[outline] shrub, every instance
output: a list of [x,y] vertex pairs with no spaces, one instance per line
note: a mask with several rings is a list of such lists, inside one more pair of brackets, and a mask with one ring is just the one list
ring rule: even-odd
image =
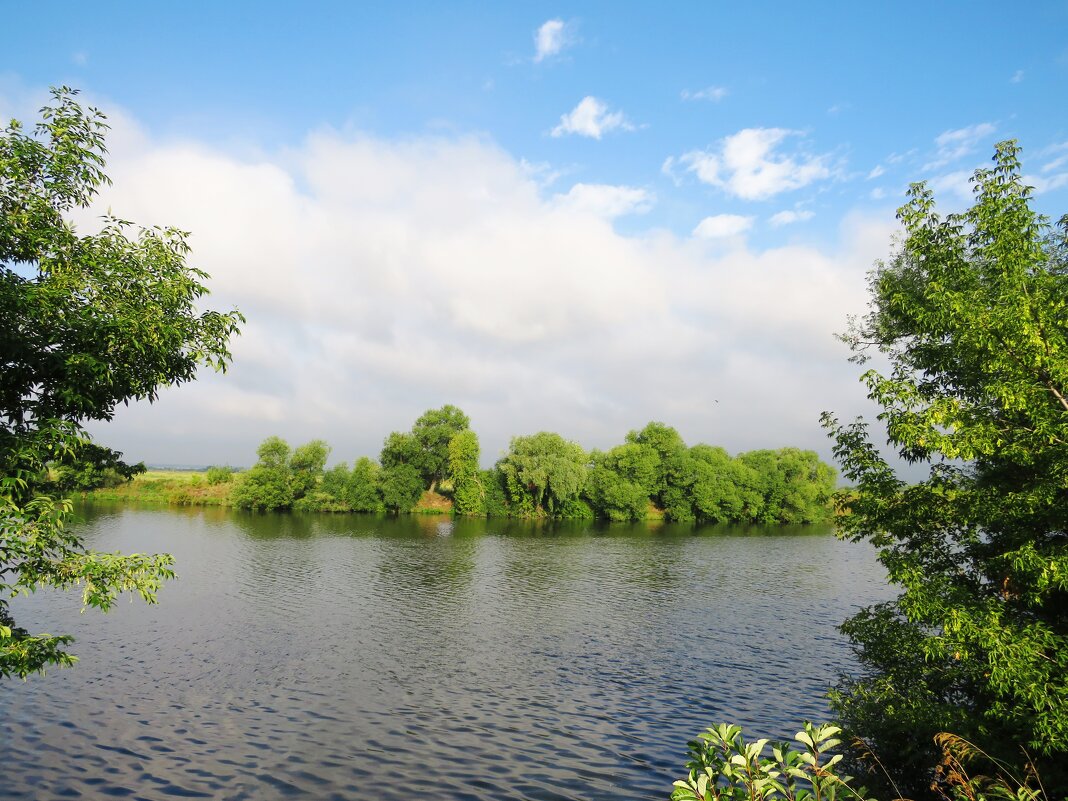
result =
[[795,736],[796,748],[785,742],[770,742],[765,738],[747,744],[738,725],[721,724],[702,733],[688,744],[691,758],[687,763],[688,777],[673,783],[672,801],[799,801],[832,801],[839,797],[864,801],[863,791],[850,786],[853,777],[837,775],[836,768],[843,755],[831,753],[841,743],[835,736],[842,730],[832,725],[814,726],[807,722]]
[[226,466],[211,466],[207,469],[205,477],[208,484],[213,486],[231,482],[233,477],[233,468]]

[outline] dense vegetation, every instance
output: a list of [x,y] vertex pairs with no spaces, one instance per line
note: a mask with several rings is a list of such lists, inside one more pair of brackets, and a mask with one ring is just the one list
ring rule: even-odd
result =
[[378,463],[364,456],[350,466],[344,462],[326,470],[329,447],[319,439],[293,450],[279,437],[270,437],[259,447],[257,463],[236,480],[231,501],[242,508],[372,512],[408,512],[426,498],[444,494],[456,514],[538,518],[637,521],[652,517],[683,522],[809,523],[827,519],[835,486],[835,472],[812,452],[791,448],[752,451],[733,458],[721,448],[704,445],[687,446],[674,428],[655,422],[628,434],[624,443],[605,451],[588,451],[550,431],[512,438],[509,450],[490,471],[479,469],[479,441],[463,411],[449,405],[422,414],[409,432],[393,432],[386,438]]
[[847,733],[862,736],[904,793],[916,797],[926,794],[939,755],[932,738],[951,730],[1026,775],[1024,761],[1037,766],[1051,799],[1068,795],[1068,215],[1055,228],[1031,209],[1030,190],[1022,181],[1017,145],[1006,141],[998,146],[993,167],[974,174],[975,204],[962,214],[936,215],[932,194],[922,183],[912,187],[908,203],[898,212],[906,234],[896,254],[871,275],[872,309],[848,337],[856,352],[876,347],[891,367],[887,375],[872,369],[863,376],[871,398],[879,404],[889,442],[905,460],[930,467],[926,480],[910,485],[901,480],[869,439],[864,421],[843,423],[825,416],[846,476],[857,485],[843,523],[847,537],[874,542],[891,579],[903,589],[898,600],[861,611],[844,625],[864,668],[862,675],[843,678],[832,700]]
[[162,580],[173,575],[169,555],[92,553],[68,527],[70,501],[56,500],[71,490],[127,478],[141,468],[124,466],[118,453],[93,445],[80,425],[85,420],[110,420],[116,405],[138,399],[154,399],[161,386],[190,382],[201,364],[223,369],[229,360],[228,340],[237,330],[241,315],[199,311],[206,274],[186,265],[186,234],[174,229],[133,229],[130,223],[109,216],[99,234],[79,235],[66,217],[73,209],[86,208],[107,177],[103,170],[105,123],[100,113],[80,107],[72,90],[58,89],[32,135],[14,120],[0,134],[0,363],[4,368],[0,387],[0,676],[25,675],[51,664],[68,665],[75,660],[66,650],[69,635],[33,634],[13,620],[7,598],[43,587],[83,586],[84,604],[107,610],[120,592],[136,592],[150,602]]

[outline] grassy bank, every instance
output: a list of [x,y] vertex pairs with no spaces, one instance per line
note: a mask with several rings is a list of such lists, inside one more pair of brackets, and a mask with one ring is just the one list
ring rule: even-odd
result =
[[[101,488],[79,494],[81,498],[88,500],[115,501],[152,505],[232,507],[231,492],[237,479],[215,484],[208,483],[207,474],[202,471],[150,470],[117,487]],[[446,497],[435,492],[423,493],[412,514],[451,514],[452,502]]]
[[103,500],[160,505],[201,506],[232,506],[229,495],[234,482],[209,484],[203,471],[150,470],[135,477],[130,481],[116,487],[98,489],[80,494],[84,499]]

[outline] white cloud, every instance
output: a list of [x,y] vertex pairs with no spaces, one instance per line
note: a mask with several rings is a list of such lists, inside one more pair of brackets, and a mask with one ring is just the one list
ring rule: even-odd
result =
[[550,19],[541,25],[534,34],[535,49],[534,62],[539,63],[546,59],[557,55],[566,47],[574,43],[574,26],[559,19]]
[[1025,184],[1033,187],[1035,194],[1041,194],[1059,189],[1068,185],[1068,171],[1055,174],[1046,175],[1044,170],[1043,175],[1023,175],[1023,181]]
[[885,168],[881,165],[877,165],[867,174],[867,180],[871,180],[877,178],[881,176],[886,172]]
[[552,137],[560,137],[567,134],[575,134],[600,140],[604,134],[617,129],[633,130],[634,126],[627,120],[622,112],[609,112],[607,104],[593,96],[587,96],[569,113],[562,115],[560,124],[551,131]]
[[693,236],[702,239],[714,239],[738,236],[751,228],[754,221],[754,217],[731,214],[721,214],[707,217],[700,221],[693,231]]
[[[842,223],[840,242],[826,249],[792,246],[760,251],[739,241],[727,252],[661,231],[633,236],[614,231],[611,216],[643,210],[653,199],[641,188],[576,183],[567,193],[549,194],[520,160],[484,138],[451,135],[388,139],[322,130],[284,153],[237,157],[196,142],[161,142],[139,130],[120,110],[107,108],[114,129],[108,170],[115,182],[103,192],[94,213],[107,208],[144,224],[168,224],[192,231],[190,263],[210,272],[211,308],[239,307],[250,320],[233,344],[234,362],[227,375],[203,374],[195,383],[163,392],[158,403],[119,408],[114,422],[93,427],[103,441],[135,461],[250,464],[262,438],[276,433],[295,443],[322,436],[334,446],[335,460],[377,454],[388,431],[407,428],[426,409],[454,402],[470,415],[490,464],[514,435],[552,429],[593,448],[617,444],[626,432],[656,418],[676,426],[688,441],[720,443],[732,451],[792,444],[830,452],[816,419],[822,409],[835,409],[847,418],[866,409],[863,387],[832,334],[865,305],[865,271],[886,251],[892,220],[851,218]],[[89,213],[77,221],[85,229],[96,219]]]
[[1068,154],[1054,159],[1042,166],[1041,171],[1043,173],[1048,173],[1060,168],[1068,163]]
[[725,98],[729,93],[725,87],[715,86],[710,86],[703,89],[695,91],[691,91],[687,89],[682,90],[681,97],[684,100],[705,100],[713,102],[718,102]]
[[770,224],[775,227],[806,221],[812,218],[815,214],[810,210],[784,210],[773,215],[769,220]]
[[972,198],[972,187],[971,180],[974,173],[969,170],[960,170],[938,176],[928,181],[928,185],[938,199],[939,195],[949,195],[951,200],[964,201]]
[[945,131],[934,140],[938,148],[935,158],[923,166],[922,170],[930,170],[939,168],[971,154],[975,151],[980,141],[994,133],[996,129],[992,123],[981,123],[959,129]]
[[579,213],[587,213],[601,218],[610,219],[623,215],[645,213],[651,209],[655,198],[649,191],[639,188],[613,185],[576,183],[566,194],[559,194],[554,197],[555,204],[560,208]]
[[[799,132],[776,128],[745,129],[723,139],[716,148],[704,151],[693,151],[680,156],[679,161],[703,182],[720,188],[733,195],[750,200],[764,199],[786,191],[798,189],[818,180],[830,178],[829,156],[804,154],[784,155],[776,152],[779,145],[790,136],[799,136]],[[665,169],[670,169],[671,165],[665,164]]]
[[886,190],[881,187],[876,187],[871,190],[870,195],[871,198],[877,200],[881,200],[885,198],[887,194]]
[[1017,70],[1013,75],[1010,81],[1015,84],[1022,82],[1025,74],[1024,70]]

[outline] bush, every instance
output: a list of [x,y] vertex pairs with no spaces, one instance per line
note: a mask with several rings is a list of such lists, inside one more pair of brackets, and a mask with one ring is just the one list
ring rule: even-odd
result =
[[208,484],[213,486],[231,482],[233,477],[234,469],[228,466],[211,466],[207,469],[205,477]]
[[[825,724],[818,727],[806,722],[796,735],[794,745],[762,739],[747,744],[737,725],[721,724],[708,730],[689,743],[691,759],[687,763],[687,778],[674,782],[670,801],[836,801],[866,801],[866,790],[853,784],[853,778],[838,772],[843,755],[834,751],[841,743],[837,736],[842,732],[838,726]],[[1029,759],[1022,775],[1014,773],[1010,767],[959,736],[943,732],[935,735],[934,742],[941,756],[939,765],[932,771],[935,779],[930,788],[941,801],[1051,801]],[[987,763],[991,776],[968,772],[974,762]],[[901,792],[891,783],[895,798],[901,799]]]
[[831,753],[841,742],[834,737],[842,730],[832,725],[814,726],[808,722],[795,736],[796,748],[785,742],[771,742],[765,738],[746,744],[739,726],[724,724],[709,729],[688,744],[691,758],[687,763],[688,778],[673,782],[675,788],[670,797],[672,801],[805,801],[809,799],[832,801],[838,797],[864,801],[863,790],[854,789],[850,784],[852,777],[837,775],[836,768],[843,755]]

